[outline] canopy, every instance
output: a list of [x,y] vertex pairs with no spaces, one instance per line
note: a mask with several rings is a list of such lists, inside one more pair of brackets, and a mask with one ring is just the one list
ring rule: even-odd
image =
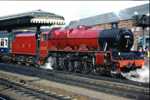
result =
[[40,10],[36,10],[38,11],[35,11],[24,13],[14,15],[8,16],[0,17],[0,30],[6,30],[18,28],[23,27],[32,27],[42,25],[63,25],[64,23],[64,17],[59,15],[57,15],[53,13],[45,12]]

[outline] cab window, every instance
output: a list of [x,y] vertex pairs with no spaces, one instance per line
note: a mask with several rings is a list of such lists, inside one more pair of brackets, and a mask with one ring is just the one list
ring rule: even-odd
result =
[[48,38],[47,34],[43,34],[42,37],[45,42]]

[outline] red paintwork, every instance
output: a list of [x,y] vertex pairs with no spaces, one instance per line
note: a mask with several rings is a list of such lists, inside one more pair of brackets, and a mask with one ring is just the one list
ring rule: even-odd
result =
[[41,41],[40,44],[40,57],[47,57],[48,53],[48,42],[46,41]]
[[[100,32],[100,29],[95,29],[83,27],[79,28],[73,29],[64,29],[62,30],[59,28],[52,29],[50,32],[41,33],[40,50],[40,58],[44,58],[47,57],[48,53],[48,51],[68,51],[72,52],[70,51],[91,52],[95,52],[96,64],[97,65],[102,65],[106,62],[104,62],[105,58],[105,52],[102,52],[98,51],[99,45],[98,40]],[[35,33],[33,34],[20,34],[16,35],[16,36],[12,43],[12,52],[13,54],[30,55],[36,55],[36,40]],[[118,69],[120,69],[124,67],[130,63],[132,64],[135,63],[135,66],[142,67],[144,64],[144,60],[119,60],[113,61],[115,60],[111,59],[112,62],[118,62]],[[49,39],[47,40],[43,40],[43,34],[45,34],[49,35]],[[112,55],[111,56],[112,58]]]
[[29,35],[20,34],[16,35],[15,39],[12,43],[12,53],[15,54],[20,54],[35,55],[36,53],[36,38],[34,34],[30,35]]
[[100,52],[97,52],[96,55],[96,64],[102,64],[100,65],[104,64],[104,57],[105,53],[103,52],[104,53]]
[[[105,52],[101,52],[97,51],[99,47],[98,38],[100,34],[100,29],[95,29],[83,27],[79,28],[71,29],[55,29],[51,31],[51,34],[49,38],[48,47],[50,51],[83,51],[88,52],[94,50],[96,50],[95,54],[96,62],[97,65],[103,65],[104,63],[105,57],[104,59]],[[135,63],[136,66],[142,67],[144,62],[144,60],[118,60],[114,62],[118,62],[119,66],[118,67],[119,69],[125,67],[125,65],[128,65],[128,63]],[[111,59],[112,61],[113,63],[113,59]],[[110,55],[111,57],[113,56],[111,55]]]
[[138,67],[142,68],[144,65],[144,60],[142,59],[140,60],[118,60],[119,66],[118,66],[120,69],[128,65],[129,64],[135,64],[136,67]]
[[49,49],[52,50],[55,48],[57,48],[57,50],[60,49],[58,50],[63,50],[67,47],[71,47],[74,50],[78,50],[84,46],[85,47],[89,49],[89,50],[94,48],[95,49],[99,48],[98,39],[99,31],[91,29],[79,28],[75,28],[77,29],[68,30],[70,29],[63,30],[59,29],[59,30],[52,31],[50,36],[49,43]]
[[[36,55],[36,39],[35,34],[31,33],[33,34],[20,34],[16,35],[16,36],[12,43],[12,53],[15,54],[31,55]],[[43,40],[41,36],[40,47],[40,57],[46,57],[48,53],[48,42]]]

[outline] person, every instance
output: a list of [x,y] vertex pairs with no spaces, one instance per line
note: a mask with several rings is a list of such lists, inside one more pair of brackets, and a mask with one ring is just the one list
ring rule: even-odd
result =
[[150,57],[149,51],[150,53],[150,51],[148,47],[146,47],[145,50],[145,55],[146,57]]
[[147,48],[147,57],[150,58],[150,48]]
[[140,58],[144,58],[145,57],[145,53],[142,46],[139,46],[138,49],[137,49],[139,53],[138,53]]
[[145,50],[145,55],[146,53],[145,58],[145,64],[147,65],[148,64],[149,66],[150,54],[150,48],[147,47]]
[[4,47],[4,39],[1,39],[1,46]]
[[139,45],[138,50],[139,52],[143,52],[143,48],[140,46]]

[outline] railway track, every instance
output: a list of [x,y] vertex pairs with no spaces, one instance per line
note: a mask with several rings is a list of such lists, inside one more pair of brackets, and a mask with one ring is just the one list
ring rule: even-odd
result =
[[[98,80],[102,80],[106,81],[104,80],[108,81],[112,82],[112,81],[114,82],[126,84],[140,86],[140,87],[144,87],[149,88],[149,83],[145,83],[137,82],[125,79],[118,77],[120,78],[115,78],[108,76],[103,76],[92,74],[85,74],[75,73],[60,71],[55,71],[47,69],[32,67],[33,66],[29,67],[28,65],[28,67],[20,65],[12,65],[8,64],[0,63],[0,65],[4,66],[8,66],[4,68],[1,69],[8,70],[10,69],[7,67],[11,66],[9,67],[13,67],[17,68],[21,66],[22,67],[18,69],[26,70],[30,69],[29,70],[31,69],[35,71],[36,72],[40,72],[41,70],[41,73],[44,72],[47,74],[52,74],[56,73],[58,74],[60,73],[66,75],[72,75],[81,77],[94,79]],[[26,74],[25,72],[22,73]],[[32,73],[29,74],[32,75]],[[13,71],[12,69],[11,71]]]
[[45,92],[45,91],[32,88],[31,88],[28,86],[18,83],[10,81],[9,81],[5,79],[0,78],[0,85],[3,86],[8,87],[6,88],[12,90],[10,91],[15,91],[17,93],[21,94],[23,96],[27,95],[29,98],[29,96],[35,99],[40,100],[71,100],[71,98],[69,98],[66,96],[56,94],[52,92],[48,91]]
[[55,71],[56,73],[69,74],[70,76],[70,74],[81,77],[94,79],[97,80],[102,80],[107,81],[120,83],[132,85],[141,86],[139,87],[143,86],[141,87],[147,87],[145,88],[149,87],[149,83],[145,83],[137,82],[125,79],[121,77],[120,79],[120,77],[116,78],[115,78],[108,76],[103,76],[92,74],[85,74],[75,73],[67,72],[59,71]]
[[[54,79],[54,81],[59,81],[59,82],[61,81],[68,84],[78,85],[79,86],[91,89],[98,91],[103,91],[103,92],[112,94],[126,97],[130,98],[137,99],[141,97],[146,98],[144,97],[148,98],[149,94],[149,87],[146,86],[148,85],[138,84],[134,84],[134,86],[132,82],[127,83],[129,82],[123,83],[123,81],[119,81],[119,84],[117,80],[113,81],[112,79],[108,78],[104,79],[95,77],[91,75],[89,79],[89,75],[73,74],[72,74],[61,72],[61,75],[60,73],[59,75],[60,71],[55,71],[53,72],[57,74],[53,74],[53,75],[53,76],[58,79]],[[51,74],[49,75],[52,75],[52,73],[48,72]],[[62,80],[57,80],[60,78]],[[110,80],[107,80],[108,79]]]
[[[0,69],[7,71],[15,72],[16,73],[23,74],[27,75],[34,76],[47,79],[50,80],[67,84],[69,84],[86,88],[91,89],[97,91],[103,91],[103,92],[112,94],[120,96],[127,97],[132,99],[136,99],[143,98],[148,99],[149,97],[149,87],[145,86],[147,85],[137,84],[133,84],[126,82],[128,83],[123,83],[123,81],[114,81],[110,79],[108,80],[104,78],[104,77],[100,79],[97,77],[94,78],[94,76],[86,76],[86,77],[79,74],[67,74],[62,72],[46,70],[44,69],[28,67],[20,66],[22,67],[17,66],[7,65],[7,67],[3,67]],[[11,71],[10,69],[11,66]],[[96,79],[97,78],[99,79]]]
[[0,94],[0,100],[15,100],[7,96]]

